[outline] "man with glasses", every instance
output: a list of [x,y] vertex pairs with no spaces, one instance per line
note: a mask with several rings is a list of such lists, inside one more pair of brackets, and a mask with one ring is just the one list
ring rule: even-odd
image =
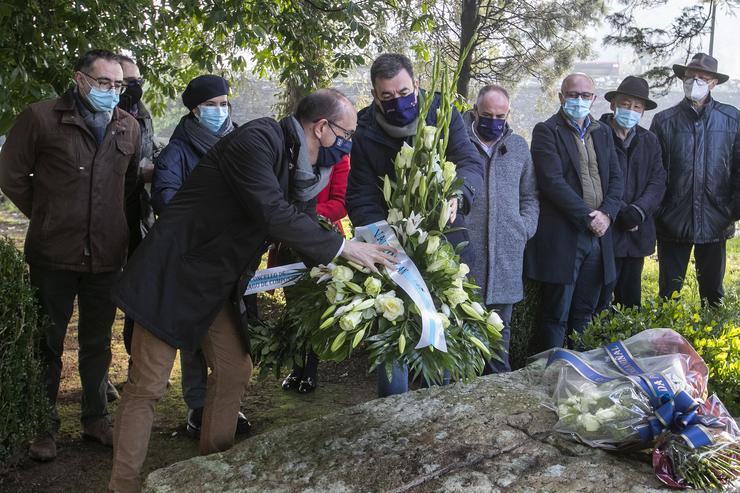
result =
[[699,291],[702,303],[719,304],[724,294],[723,285],[726,254],[726,240],[732,237],[735,231],[734,222],[740,218],[740,111],[731,105],[720,103],[713,98],[711,92],[717,85],[726,82],[730,77],[718,72],[718,61],[705,53],[697,53],[687,65],[673,65],[673,72],[683,83],[685,98],[675,106],[656,114],[650,129],[658,136],[662,150],[663,165],[667,172],[667,189],[662,203],[655,216],[659,265],[659,294],[665,298],[681,290],[693,247]]
[[532,154],[540,195],[540,211],[537,232],[528,243],[525,255],[526,274],[532,279],[542,283],[539,335],[535,339],[540,350],[563,346],[569,329],[580,333],[593,315],[603,285],[616,279],[611,226],[619,211],[623,188],[622,177],[610,128],[594,119],[589,113],[595,97],[593,80],[585,74],[573,73],[563,80],[559,96],[561,107],[555,115],[535,126],[532,136]]
[[[19,115],[0,153],[0,189],[30,220],[24,252],[29,265],[31,282],[38,291],[40,303],[49,319],[41,349],[44,363],[43,373],[48,400],[54,405],[59,388],[66,331],[76,297],[79,310],[78,339],[79,370],[82,387],[82,437],[112,446],[112,432],[107,410],[106,378],[111,358],[111,329],[116,309],[111,300],[111,287],[126,260],[129,233],[124,204],[133,199],[140,155],[140,129],[135,119],[117,106],[123,87],[123,72],[113,53],[103,50],[93,50],[82,56],[75,66],[74,86],[59,98],[33,104]],[[51,432],[39,435],[30,446],[30,457],[39,460],[53,460],[56,455],[55,435],[61,423],[54,406]]]

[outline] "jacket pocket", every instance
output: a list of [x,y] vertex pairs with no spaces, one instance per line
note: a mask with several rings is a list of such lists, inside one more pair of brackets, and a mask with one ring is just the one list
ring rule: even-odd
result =
[[129,167],[132,156],[135,151],[133,142],[120,138],[116,139],[116,146],[117,152],[115,158],[115,164],[114,169],[118,174],[123,175]]

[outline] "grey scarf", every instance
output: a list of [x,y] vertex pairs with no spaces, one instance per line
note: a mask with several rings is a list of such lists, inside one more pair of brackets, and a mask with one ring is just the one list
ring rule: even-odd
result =
[[[394,126],[387,122],[380,107],[376,103],[372,103],[377,105],[374,109],[376,121],[383,131],[391,137],[394,138],[400,138],[415,137],[417,133],[417,129],[419,120],[419,116],[412,122],[402,127]],[[424,93],[419,90],[417,107],[421,108],[424,100]]]
[[197,119],[192,114],[188,114],[181,119],[181,123],[184,131],[191,143],[200,155],[204,155],[224,136],[230,133],[234,127],[229,115],[217,134],[214,134],[198,123]]
[[318,167],[309,163],[308,152],[305,136],[303,128],[296,118],[291,116],[291,122],[300,142],[300,146],[299,151],[295,165],[293,177],[292,197],[296,200],[302,202],[308,202],[317,196],[327,185],[329,181],[332,167]]
[[88,106],[79,93],[76,87],[74,89],[74,94],[77,108],[85,123],[95,137],[98,144],[102,143],[104,138],[106,129],[112,118],[112,112],[98,111],[92,111]]

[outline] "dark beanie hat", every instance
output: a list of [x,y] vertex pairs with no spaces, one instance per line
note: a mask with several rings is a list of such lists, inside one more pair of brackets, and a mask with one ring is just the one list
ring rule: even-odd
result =
[[190,81],[182,95],[183,104],[190,110],[194,108],[205,101],[214,97],[225,95],[229,94],[229,83],[223,78],[216,75],[203,75],[195,78]]

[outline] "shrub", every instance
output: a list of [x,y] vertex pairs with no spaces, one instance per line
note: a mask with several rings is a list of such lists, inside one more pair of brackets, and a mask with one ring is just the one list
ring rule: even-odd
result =
[[27,440],[48,424],[49,408],[43,389],[38,353],[38,339],[42,320],[33,290],[30,285],[25,263],[21,255],[9,239],[3,237],[0,241],[0,466],[7,466],[17,458]]
[[675,296],[671,299],[655,298],[646,302],[640,310],[618,306],[610,312],[604,312],[587,326],[582,336],[575,341],[582,344],[588,349],[599,347],[611,342],[625,339],[644,330],[652,328],[670,328],[679,333],[690,342],[709,367],[709,390],[717,394],[734,417],[740,415],[740,298],[737,292],[730,292],[719,307],[701,307]]
[[514,305],[511,324],[510,359],[510,363],[513,370],[519,369],[526,365],[526,361],[529,354],[529,348],[531,339],[536,330],[540,299],[540,284],[534,281],[525,279],[524,284],[524,299],[518,303]]

